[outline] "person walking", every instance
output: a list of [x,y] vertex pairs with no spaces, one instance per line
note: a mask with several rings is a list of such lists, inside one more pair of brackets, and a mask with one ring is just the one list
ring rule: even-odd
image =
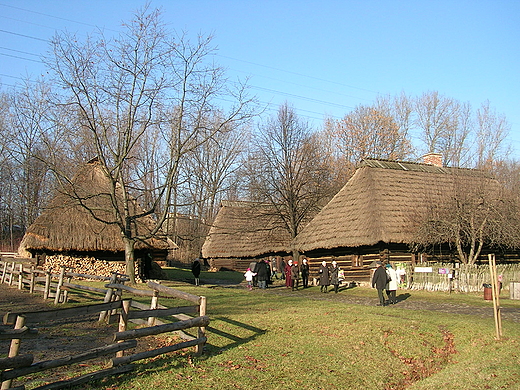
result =
[[289,260],[286,264],[284,270],[283,268],[283,272],[285,276],[285,286],[288,288],[292,288],[291,272],[292,268],[292,264],[293,264],[292,260]]
[[329,269],[326,263],[326,261],[322,261],[319,271],[319,277],[320,291],[323,292],[327,293],[328,287],[330,283],[329,278]]
[[272,258],[271,263],[271,269],[272,271],[271,278],[279,279],[277,274],[278,270],[275,258]]
[[334,291],[336,293],[338,293],[340,280],[339,279],[339,271],[340,269],[337,265],[337,263],[334,259],[331,264],[333,265],[330,269],[330,284],[333,285]]
[[300,269],[303,287],[303,288],[307,288],[308,286],[309,270],[310,272],[308,261],[306,258],[303,258],[301,267]]
[[378,306],[385,306],[385,301],[383,293],[387,283],[387,275],[385,269],[380,261],[376,262],[377,267],[373,275],[372,280],[372,287],[377,289],[379,300]]
[[269,276],[269,271],[266,262],[263,260],[259,260],[256,264],[254,271],[257,275],[258,287],[261,289],[266,289],[267,287],[267,281],[269,280],[270,274]]
[[391,304],[395,304],[397,303],[396,296],[396,291],[398,288],[398,279],[396,271],[392,266],[391,264],[387,264],[386,267],[387,278],[388,282],[386,286],[386,293],[388,297],[388,303]]
[[298,265],[297,263],[293,263],[291,267],[291,283],[292,291],[294,291],[298,289],[299,277],[299,270]]
[[195,285],[198,286],[200,282],[199,275],[200,277],[201,269],[201,264],[198,258],[197,259],[196,258],[192,264],[192,265],[191,269],[195,279]]

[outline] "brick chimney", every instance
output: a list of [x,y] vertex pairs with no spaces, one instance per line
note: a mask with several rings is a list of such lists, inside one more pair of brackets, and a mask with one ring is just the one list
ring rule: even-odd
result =
[[438,153],[429,153],[423,156],[423,162],[426,164],[432,165],[434,166],[441,167],[443,166],[442,159],[442,154]]

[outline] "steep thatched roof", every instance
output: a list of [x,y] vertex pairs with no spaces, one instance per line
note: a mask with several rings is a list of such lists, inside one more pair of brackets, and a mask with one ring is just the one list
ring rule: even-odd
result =
[[[83,252],[102,251],[120,252],[124,250],[124,245],[118,225],[105,222],[114,222],[114,210],[110,193],[110,182],[98,160],[94,159],[80,168],[65,192],[58,193],[53,199],[49,205],[28,229],[20,245],[19,251],[29,250],[43,250],[60,252],[67,251]],[[175,244],[163,236],[158,236],[145,242],[137,242],[134,249],[167,249]],[[155,220],[148,216],[138,220],[132,228],[139,234],[149,233],[155,225]],[[131,202],[134,214],[141,211],[136,202]],[[74,197],[69,196],[73,193]]]
[[202,257],[207,258],[239,258],[260,256],[264,254],[282,252],[290,252],[290,246],[291,238],[279,216],[274,213],[272,207],[268,205],[250,202],[239,202],[223,201],[214,223],[210,230],[202,249]]
[[383,160],[367,159],[362,162],[351,179],[299,234],[294,242],[297,249],[306,252],[314,250],[347,247],[375,246],[378,242],[404,244],[411,243],[421,217],[425,215],[429,204],[438,204],[444,202],[458,190],[478,186],[497,186],[497,182],[482,171],[466,169],[443,167],[426,164]]

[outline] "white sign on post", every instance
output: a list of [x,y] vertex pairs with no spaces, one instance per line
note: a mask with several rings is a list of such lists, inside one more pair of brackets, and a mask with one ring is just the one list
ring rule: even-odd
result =
[[415,267],[414,270],[415,272],[420,273],[424,273],[433,272],[433,268],[431,267]]

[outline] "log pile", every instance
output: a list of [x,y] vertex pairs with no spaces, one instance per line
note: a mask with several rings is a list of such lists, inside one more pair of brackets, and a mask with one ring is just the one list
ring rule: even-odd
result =
[[[47,256],[43,265],[44,270],[47,270],[55,274],[59,274],[62,267],[66,267],[67,271],[77,273],[90,275],[105,276],[110,277],[112,273],[116,272],[122,274],[126,273],[125,263],[120,261],[109,261],[97,259],[94,257],[79,257],[59,254],[57,255]],[[137,270],[137,263],[136,265],[136,272]]]

